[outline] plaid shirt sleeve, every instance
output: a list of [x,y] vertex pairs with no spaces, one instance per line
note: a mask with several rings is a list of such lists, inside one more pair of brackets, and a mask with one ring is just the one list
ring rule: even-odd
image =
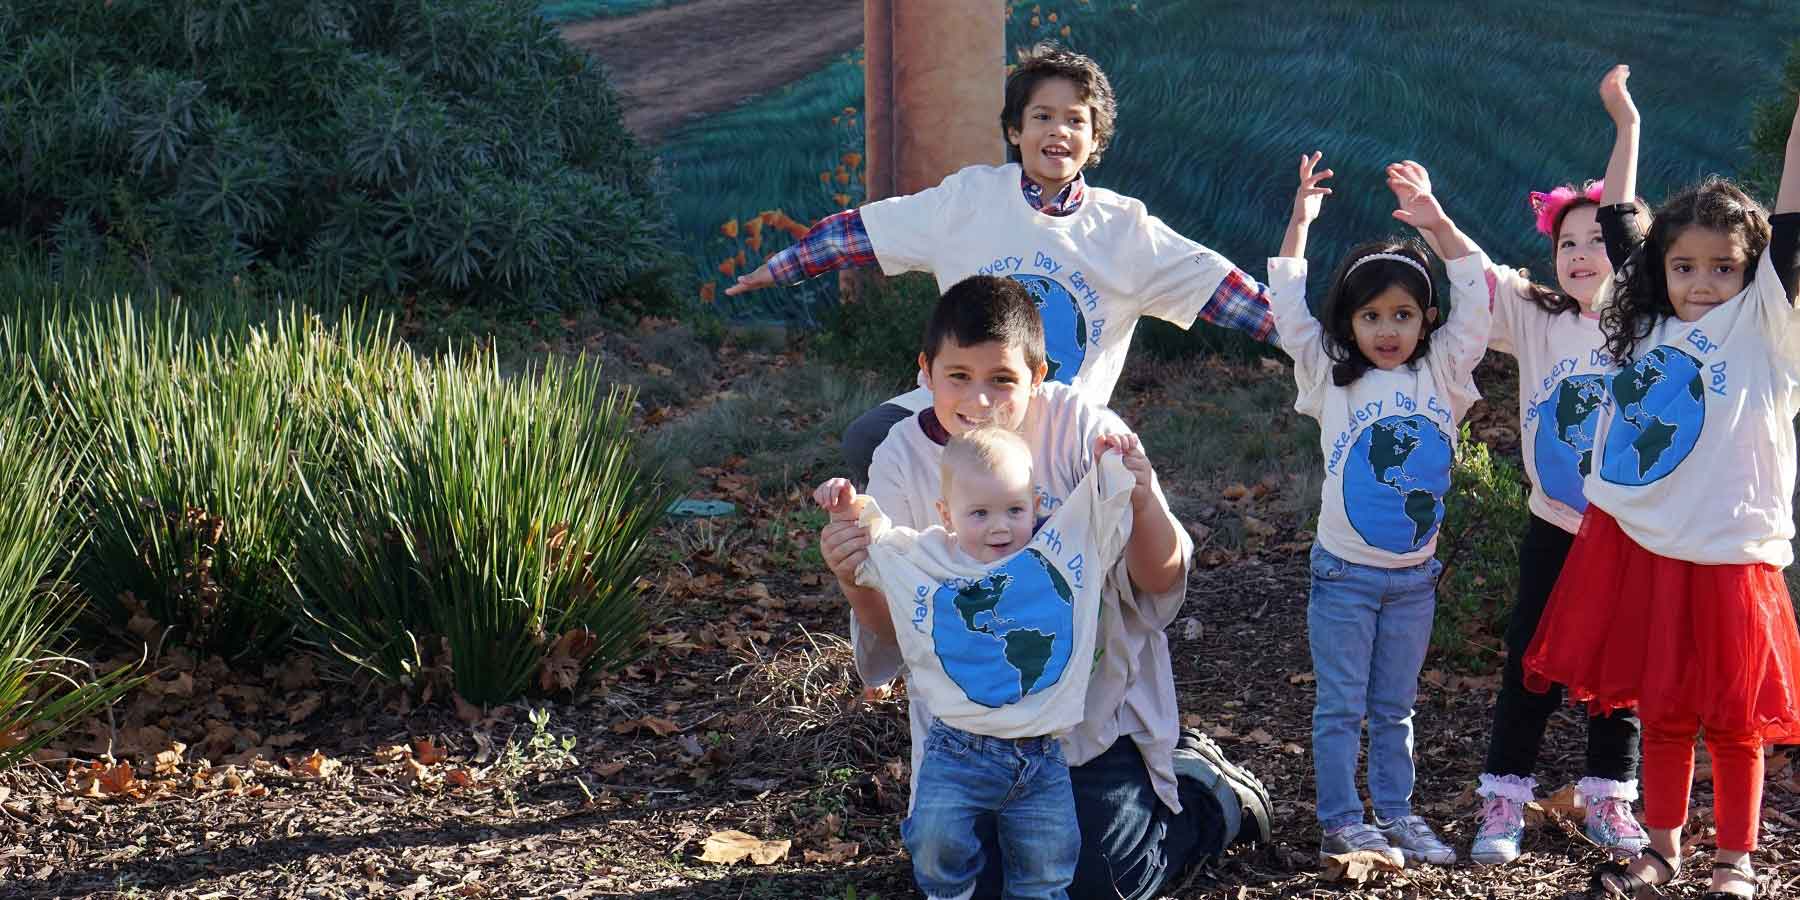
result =
[[873,267],[878,263],[859,211],[851,209],[826,217],[805,233],[796,243],[772,256],[768,263],[771,277],[777,284],[792,285],[828,272],[849,268]]
[[1240,269],[1234,267],[1221,281],[1217,290],[1198,314],[1198,318],[1216,326],[1239,330],[1262,342],[1274,344],[1278,337],[1266,286],[1257,282]]

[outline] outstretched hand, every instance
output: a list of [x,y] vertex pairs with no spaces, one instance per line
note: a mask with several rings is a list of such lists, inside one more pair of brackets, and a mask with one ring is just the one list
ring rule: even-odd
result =
[[1621,64],[1613,67],[1602,77],[1598,88],[1604,107],[1615,124],[1620,126],[1635,125],[1640,121],[1639,114],[1628,88],[1627,84],[1630,74],[1629,66]]
[[770,271],[768,264],[764,263],[752,271],[739,276],[735,283],[727,287],[724,292],[728,296],[735,296],[752,291],[774,286],[775,282]]
[[1332,189],[1322,186],[1323,181],[1333,176],[1334,172],[1330,169],[1314,171],[1323,156],[1319,150],[1308,154],[1303,154],[1300,158],[1298,173],[1300,181],[1293,201],[1292,220],[1306,225],[1316,220],[1321,212],[1323,197],[1332,193]]
[[1397,207],[1392,214],[1395,218],[1423,232],[1435,233],[1450,226],[1449,221],[1433,192],[1428,172],[1417,162],[1406,160],[1386,167],[1387,186],[1395,193]]

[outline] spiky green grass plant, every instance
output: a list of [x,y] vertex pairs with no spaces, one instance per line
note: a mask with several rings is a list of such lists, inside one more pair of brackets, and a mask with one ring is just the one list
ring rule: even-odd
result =
[[79,532],[62,510],[70,500],[72,468],[66,456],[52,450],[62,439],[35,409],[25,368],[14,358],[0,377],[0,770],[24,759],[67,727],[107,703],[133,684],[131,668],[121,668],[96,678],[64,654],[63,637],[80,604],[76,588],[66,577],[70,550],[80,546]]
[[309,473],[302,513],[308,524],[293,567],[305,615],[322,645],[379,679],[425,690],[453,689],[472,703],[501,702],[528,692],[566,691],[588,670],[624,657],[644,626],[637,598],[647,540],[668,499],[666,490],[643,468],[629,430],[630,393],[607,388],[591,366],[553,361],[523,378],[505,379],[490,351],[422,363],[403,361],[391,389],[341,425],[347,463],[341,472]]

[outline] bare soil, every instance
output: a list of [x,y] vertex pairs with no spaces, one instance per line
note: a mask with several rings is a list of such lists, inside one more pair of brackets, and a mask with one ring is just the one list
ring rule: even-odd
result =
[[722,111],[814,72],[862,42],[862,0],[695,0],[631,16],[572,23],[562,27],[565,39],[593,54],[608,70],[613,84],[625,98],[625,122],[640,137],[651,144],[692,118]]

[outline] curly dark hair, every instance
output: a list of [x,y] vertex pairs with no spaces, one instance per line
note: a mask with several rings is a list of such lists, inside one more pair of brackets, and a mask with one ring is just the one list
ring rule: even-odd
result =
[[1117,112],[1116,98],[1107,76],[1095,61],[1086,56],[1063,48],[1053,42],[1042,42],[1018,52],[1018,63],[1006,78],[1000,122],[1009,162],[1022,162],[1020,150],[1010,139],[1011,131],[1022,130],[1025,109],[1038,85],[1047,80],[1057,78],[1068,80],[1075,86],[1077,94],[1092,110],[1093,145],[1085,167],[1091,167],[1099,163],[1113,136]]
[[[1397,285],[1419,301],[1422,313],[1434,308],[1434,289],[1430,276],[1433,255],[1424,244],[1413,238],[1391,238],[1362,244],[1349,251],[1337,268],[1321,311],[1322,341],[1328,357],[1333,360],[1332,381],[1337,386],[1349,385],[1374,366],[1357,346],[1352,323],[1353,314],[1389,288]],[[1428,353],[1430,335],[1435,327],[1427,316],[1418,343],[1406,363],[1412,363]],[[1357,267],[1357,262],[1371,255],[1384,253],[1398,255],[1417,261],[1418,267],[1390,259],[1376,259]]]
[[1671,195],[1656,211],[1644,241],[1614,274],[1614,298],[1601,312],[1601,326],[1607,349],[1618,366],[1630,363],[1635,345],[1649,334],[1663,318],[1676,314],[1668,295],[1665,267],[1666,248],[1686,229],[1695,225],[1738,236],[1743,242],[1746,255],[1745,280],[1747,284],[1771,238],[1771,227],[1766,210],[1729,179],[1713,176]]

